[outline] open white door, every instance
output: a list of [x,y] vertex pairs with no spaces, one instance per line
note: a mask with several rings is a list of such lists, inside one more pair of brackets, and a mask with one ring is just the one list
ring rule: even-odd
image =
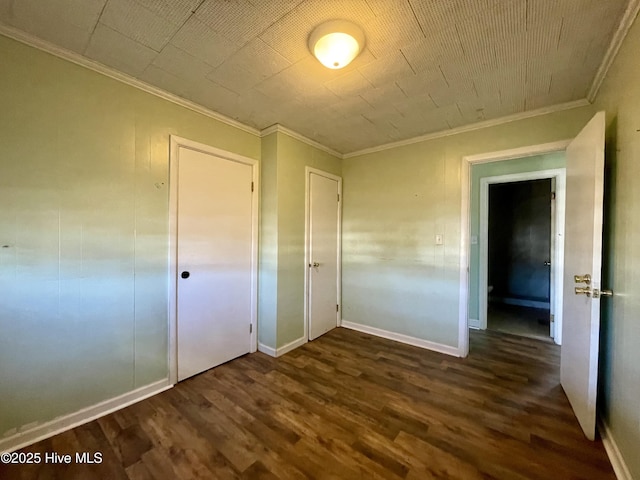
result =
[[561,383],[585,435],[591,440],[595,439],[600,319],[600,296],[611,292],[601,292],[604,157],[605,113],[598,112],[566,149],[566,208],[565,253],[562,344],[561,355]]

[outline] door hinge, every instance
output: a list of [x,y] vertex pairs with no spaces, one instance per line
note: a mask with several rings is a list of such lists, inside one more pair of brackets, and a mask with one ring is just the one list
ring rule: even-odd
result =
[[253,325],[251,323],[250,325],[250,330],[249,328],[250,333],[252,333],[252,329]]
[[337,304],[336,307],[336,312],[339,312],[339,304]]
[[556,200],[556,192],[551,192],[551,200]]
[[340,194],[337,194],[337,199],[339,203],[340,201]]
[[251,182],[251,192],[254,192],[254,182]]

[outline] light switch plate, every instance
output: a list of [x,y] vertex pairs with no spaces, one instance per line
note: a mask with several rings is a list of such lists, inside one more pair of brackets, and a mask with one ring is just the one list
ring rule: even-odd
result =
[[436,234],[435,237],[435,244],[438,245],[443,245],[443,235],[441,234]]

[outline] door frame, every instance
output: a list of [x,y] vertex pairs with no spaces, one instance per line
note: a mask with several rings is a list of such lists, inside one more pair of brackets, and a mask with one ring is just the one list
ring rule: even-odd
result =
[[310,203],[311,187],[310,176],[313,173],[334,180],[338,182],[338,191],[339,199],[338,203],[337,234],[337,289],[336,296],[338,307],[336,314],[336,326],[340,326],[342,322],[341,282],[342,278],[341,270],[342,264],[341,248],[342,238],[342,177],[321,170],[307,166],[305,168],[305,260],[304,267],[305,271],[304,288],[304,333],[303,337],[308,343],[310,330],[309,321],[310,269],[308,266],[310,263],[310,244],[311,238],[310,226],[311,216]]
[[479,164],[520,158],[567,150],[566,149],[571,139],[542,144],[532,145],[513,149],[463,156],[461,160],[461,219],[460,230],[461,234],[460,245],[460,262],[459,281],[460,287],[459,298],[458,355],[465,358],[469,351],[469,322],[468,316],[469,292],[469,277],[471,238],[470,212],[471,206],[471,166]]
[[252,180],[254,188],[252,198],[252,221],[251,272],[251,320],[252,330],[250,336],[250,352],[255,352],[257,348],[257,318],[258,242],[259,186],[259,164],[257,160],[191,140],[174,135],[170,135],[169,176],[169,225],[168,292],[168,347],[169,381],[172,385],[177,383],[177,320],[177,290],[178,268],[177,262],[178,220],[178,178],[179,148],[185,148],[216,156],[223,159],[248,165],[252,167]]
[[551,264],[550,277],[550,304],[554,305],[550,308],[554,313],[554,330],[551,334],[556,344],[561,344],[562,326],[563,272],[564,258],[564,236],[566,173],[566,168],[553,169],[534,171],[480,178],[480,185],[479,250],[479,283],[478,287],[479,303],[479,329],[487,329],[488,291],[488,242],[489,230],[488,226],[489,208],[489,185],[546,179],[555,179],[555,202],[556,208],[551,208],[551,234],[550,257]]

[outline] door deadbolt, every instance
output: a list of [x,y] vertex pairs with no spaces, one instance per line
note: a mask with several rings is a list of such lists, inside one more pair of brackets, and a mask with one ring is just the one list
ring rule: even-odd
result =
[[181,274],[181,276],[184,280],[185,279],[189,278],[190,274],[191,273],[187,271],[183,271]]
[[579,283],[583,283],[587,285],[591,285],[591,276],[590,274],[587,274],[583,275],[574,275],[574,283],[578,284]]

